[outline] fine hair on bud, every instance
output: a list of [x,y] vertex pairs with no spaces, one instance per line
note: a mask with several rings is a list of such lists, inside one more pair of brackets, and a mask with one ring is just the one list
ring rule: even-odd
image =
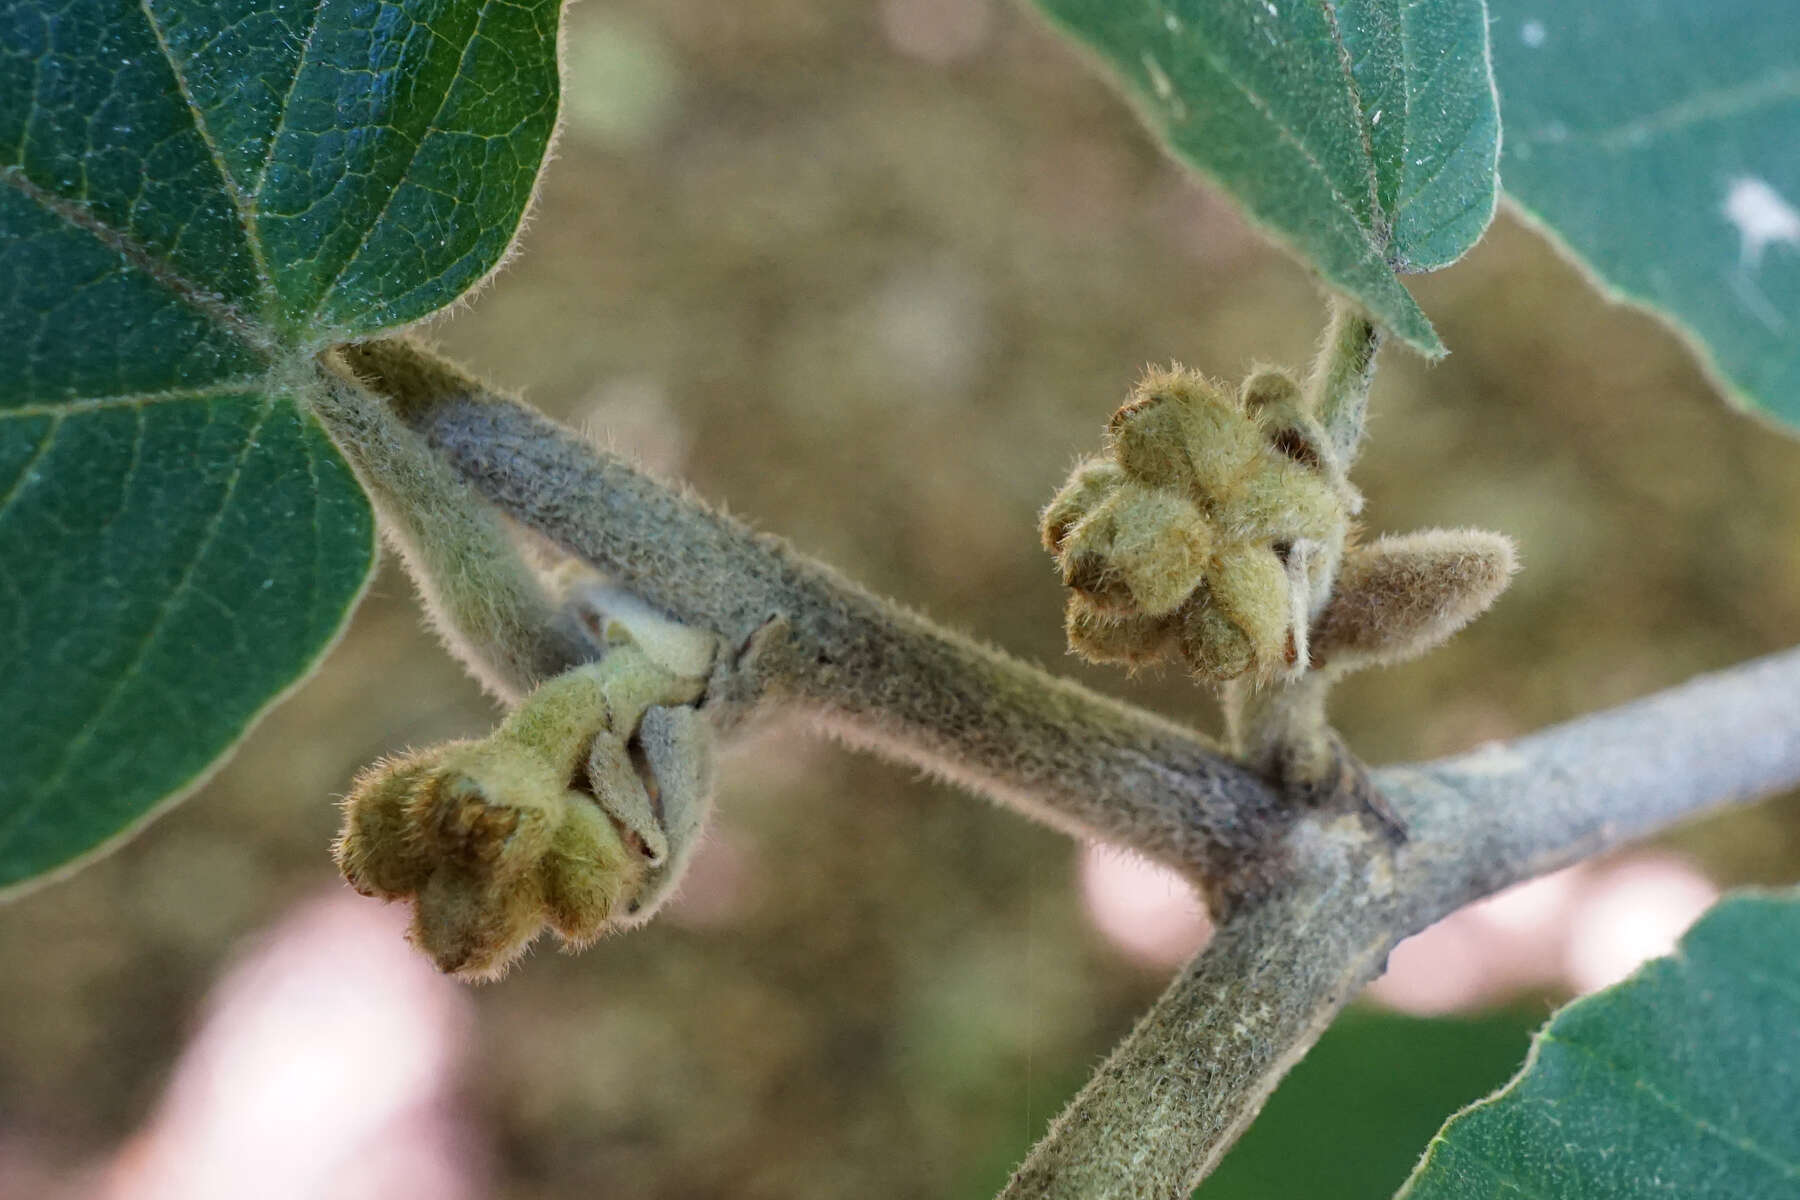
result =
[[584,945],[613,928],[642,921],[673,891],[708,813],[712,749],[708,721],[692,709],[705,681],[671,672],[642,651],[625,632],[613,629],[614,643],[602,660],[558,675],[538,688],[486,739],[449,743],[386,760],[358,777],[346,802],[336,858],[347,881],[362,894],[413,903],[410,937],[444,971],[475,980],[497,977],[548,926],[572,947]]
[[1106,457],[1083,461],[1044,512],[1041,532],[1070,593],[1067,627],[1071,649],[1091,659],[1138,666],[1159,657],[1174,659],[1199,678],[1219,682],[1247,675],[1264,681],[1303,669],[1309,622],[1329,591],[1357,498],[1341,473],[1298,382],[1285,372],[1261,369],[1235,391],[1178,365],[1148,369],[1106,425]]
[[1339,672],[1403,661],[1435,648],[1487,609],[1503,593],[1518,565],[1513,541],[1501,534],[1477,530],[1427,530],[1383,539],[1347,551],[1332,599],[1313,628],[1312,656],[1319,667]]

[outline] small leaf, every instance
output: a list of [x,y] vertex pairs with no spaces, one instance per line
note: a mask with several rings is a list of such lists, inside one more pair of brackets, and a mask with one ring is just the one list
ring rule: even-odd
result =
[[1486,9],[1480,0],[1033,0],[1057,25],[1101,56],[1170,152],[1232,193],[1255,220],[1391,330],[1427,354],[1442,354],[1443,346],[1395,273],[1432,270],[1456,260],[1479,239],[1494,215],[1500,125],[1488,57]]
[[1558,1200],[1639,1200],[1660,1195],[1685,1200],[1785,1200],[1800,1193],[1800,921],[1800,892],[1730,896],[1691,929],[1674,956],[1656,960],[1625,982],[1565,1007],[1537,1037],[1523,1070],[1503,1091],[1450,1119],[1399,1196],[1407,1200],[1446,1200],[1519,1195]]
[[0,891],[69,862],[134,826],[166,798],[190,788],[280,693],[306,676],[340,629],[373,564],[373,515],[344,462],[308,410],[321,348],[418,319],[462,296],[501,260],[521,220],[556,117],[558,0],[0,0],[0,724],[9,734],[0,783]]
[[1791,6],[1762,0],[1678,0],[1657,4],[1622,4],[1606,0],[1493,0],[1496,70],[1506,104],[1505,184],[1517,206],[1591,271],[1609,292],[1650,309],[1688,335],[1728,388],[1745,403],[1800,426],[1800,128],[1800,25]]

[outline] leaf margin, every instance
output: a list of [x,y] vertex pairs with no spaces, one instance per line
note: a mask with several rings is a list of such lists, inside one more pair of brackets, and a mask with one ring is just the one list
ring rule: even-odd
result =
[[[234,737],[215,750],[197,771],[168,790],[123,825],[84,850],[48,868],[0,885],[0,905],[12,903],[63,881],[111,855],[141,834],[147,827],[198,792],[230,763],[239,749],[271,713],[309,682],[344,638],[378,574],[381,560],[380,531],[370,504],[365,561],[359,581],[345,601],[332,629],[321,639],[310,658],[298,664],[287,683],[267,694],[243,719]],[[273,401],[293,404],[297,418],[311,425],[335,454],[342,455],[329,431],[292,387],[285,397],[277,395]],[[358,481],[358,491],[368,500]]]
[[1741,901],[1762,903],[1779,902],[1800,908],[1800,885],[1792,887],[1739,887],[1718,898],[1683,934],[1671,952],[1644,961],[1625,978],[1609,986],[1578,997],[1557,1008],[1532,1036],[1525,1060],[1513,1077],[1491,1094],[1474,1101],[1451,1114],[1428,1143],[1414,1169],[1393,1196],[1392,1200],[1419,1200],[1415,1193],[1440,1150],[1448,1147],[1452,1129],[1471,1115],[1505,1102],[1529,1081],[1545,1047],[1556,1041],[1551,1034],[1567,1014],[1577,1013],[1610,1000],[1616,995],[1642,982],[1666,963],[1687,957],[1691,939],[1727,908]]

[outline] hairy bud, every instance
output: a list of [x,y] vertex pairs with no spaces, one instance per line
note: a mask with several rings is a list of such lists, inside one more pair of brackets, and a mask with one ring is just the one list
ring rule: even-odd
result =
[[1390,536],[1348,551],[1330,602],[1313,629],[1313,657],[1317,666],[1338,673],[1403,661],[1436,647],[1487,609],[1507,586],[1518,565],[1512,540],[1498,534],[1475,530],[1429,530],[1402,536]]
[[1217,682],[1248,674],[1263,679],[1304,670],[1307,627],[1334,574],[1350,515],[1360,503],[1331,454],[1322,430],[1305,410],[1300,385],[1282,372],[1261,370],[1236,394],[1177,366],[1149,371],[1108,423],[1108,456],[1084,461],[1042,516],[1042,534],[1070,590],[1067,626],[1071,646],[1090,659],[1137,665],[1173,657],[1199,676]]
[[1343,672],[1411,657],[1440,643],[1488,607],[1504,588],[1515,567],[1512,543],[1496,533],[1429,531],[1351,547],[1351,523],[1363,503],[1347,476],[1360,437],[1380,333],[1365,315],[1335,300],[1330,332],[1307,387],[1282,369],[1258,368],[1234,392],[1178,365],[1148,370],[1107,423],[1105,455],[1084,460],[1042,514],[1042,536],[1068,590],[1065,629],[1071,649],[1089,659],[1138,666],[1173,660],[1218,688],[1234,755],[1303,805],[1339,805],[1372,817],[1389,840],[1404,841],[1404,824],[1326,720],[1326,695]]
[[669,894],[704,822],[710,790],[710,728],[689,705],[700,694],[700,680],[672,673],[614,628],[603,660],[558,675],[530,694],[490,737],[415,751],[377,764],[358,777],[344,806],[344,824],[336,849],[340,870],[357,891],[387,900],[408,899],[415,905],[410,938],[444,970],[473,980],[498,976],[547,925],[571,945],[584,945],[613,927],[642,921]]

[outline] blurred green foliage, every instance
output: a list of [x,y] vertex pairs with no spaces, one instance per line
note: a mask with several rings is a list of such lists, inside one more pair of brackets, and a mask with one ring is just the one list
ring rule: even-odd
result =
[[1208,1200],[1277,1200],[1328,1195],[1340,1200],[1389,1200],[1447,1115],[1501,1087],[1518,1069],[1531,1033],[1545,1022],[1545,1012],[1520,1009],[1467,1018],[1424,1019],[1354,1008],[1341,1017],[1276,1092],[1255,1125],[1231,1151],[1200,1193]]
[[[1499,1088],[1517,1071],[1532,1033],[1546,1020],[1547,1012],[1518,1008],[1471,1017],[1419,1019],[1359,1005],[1344,1014],[1278,1088],[1253,1125],[1196,1194],[1204,1200],[1294,1200],[1299,1197],[1329,1196],[1336,1200],[1387,1200],[1406,1178],[1447,1115]],[[1005,1183],[1017,1159],[995,1153],[953,1195],[979,1200],[995,1195]],[[1084,1083],[1084,1072],[1067,1073],[1066,1100]]]
[[[1146,362],[1176,358],[1224,377],[1309,356],[1324,310],[1309,278],[1160,156],[1122,103],[1047,31],[996,0],[637,0],[572,9],[569,62],[584,63],[591,30],[652,45],[669,76],[630,139],[582,124],[583,92],[610,86],[573,75],[570,120],[516,262],[469,308],[434,328],[447,350],[877,588],[1098,687],[1207,725],[1212,706],[1182,678],[1088,669],[1063,655],[1060,589],[1034,535],[1035,515]],[[502,984],[481,989],[466,1097],[494,1150],[494,1195],[504,1200],[973,1196],[1002,1175],[1167,978],[1130,964],[1088,927],[1074,880],[1075,848],[1003,811],[791,730],[771,730],[725,759],[716,839],[738,862],[736,895],[571,957],[538,953]],[[1505,219],[1464,264],[1414,285],[1453,354],[1438,366],[1386,351],[1360,480],[1370,532],[1473,523],[1518,537],[1526,569],[1493,613],[1429,658],[1345,682],[1336,713],[1350,741],[1375,761],[1444,754],[1584,712],[1800,640],[1800,446],[1725,411],[1680,347],[1649,319],[1607,305],[1535,238]],[[421,630],[405,579],[389,568],[321,676],[275,713],[207,789],[105,862],[0,912],[0,1150],[70,1167],[103,1156],[145,1118],[213,981],[239,948],[297,900],[339,887],[327,849],[352,772],[386,750],[486,729],[495,711]],[[1800,870],[1800,808],[1791,799],[1699,825],[1673,839],[1723,882],[1792,880]],[[1487,1043],[1458,1085],[1447,1034],[1435,1115],[1388,1149],[1385,1186],[1396,1186],[1450,1106],[1502,1080],[1524,1051]],[[1390,1021],[1407,1036],[1339,1060],[1371,1090],[1400,1086],[1396,1055],[1429,1054],[1437,1034]],[[1356,1137],[1375,1110],[1346,1102],[1283,1135],[1269,1122],[1300,1170],[1308,1139]]]
[[[1800,219],[1792,200],[1800,189],[1800,160],[1790,151],[1800,133],[1800,111],[1790,73],[1800,50],[1800,23],[1792,6],[1760,0],[1621,5],[1602,0],[1574,0],[1548,8],[1534,0],[1494,0],[1490,5],[1495,75],[1506,101],[1504,177],[1513,202],[1590,268],[1596,283],[1661,315],[1690,337],[1741,406],[1800,428],[1800,349],[1790,329],[1800,310]],[[1601,58],[1610,69],[1590,69]]]

